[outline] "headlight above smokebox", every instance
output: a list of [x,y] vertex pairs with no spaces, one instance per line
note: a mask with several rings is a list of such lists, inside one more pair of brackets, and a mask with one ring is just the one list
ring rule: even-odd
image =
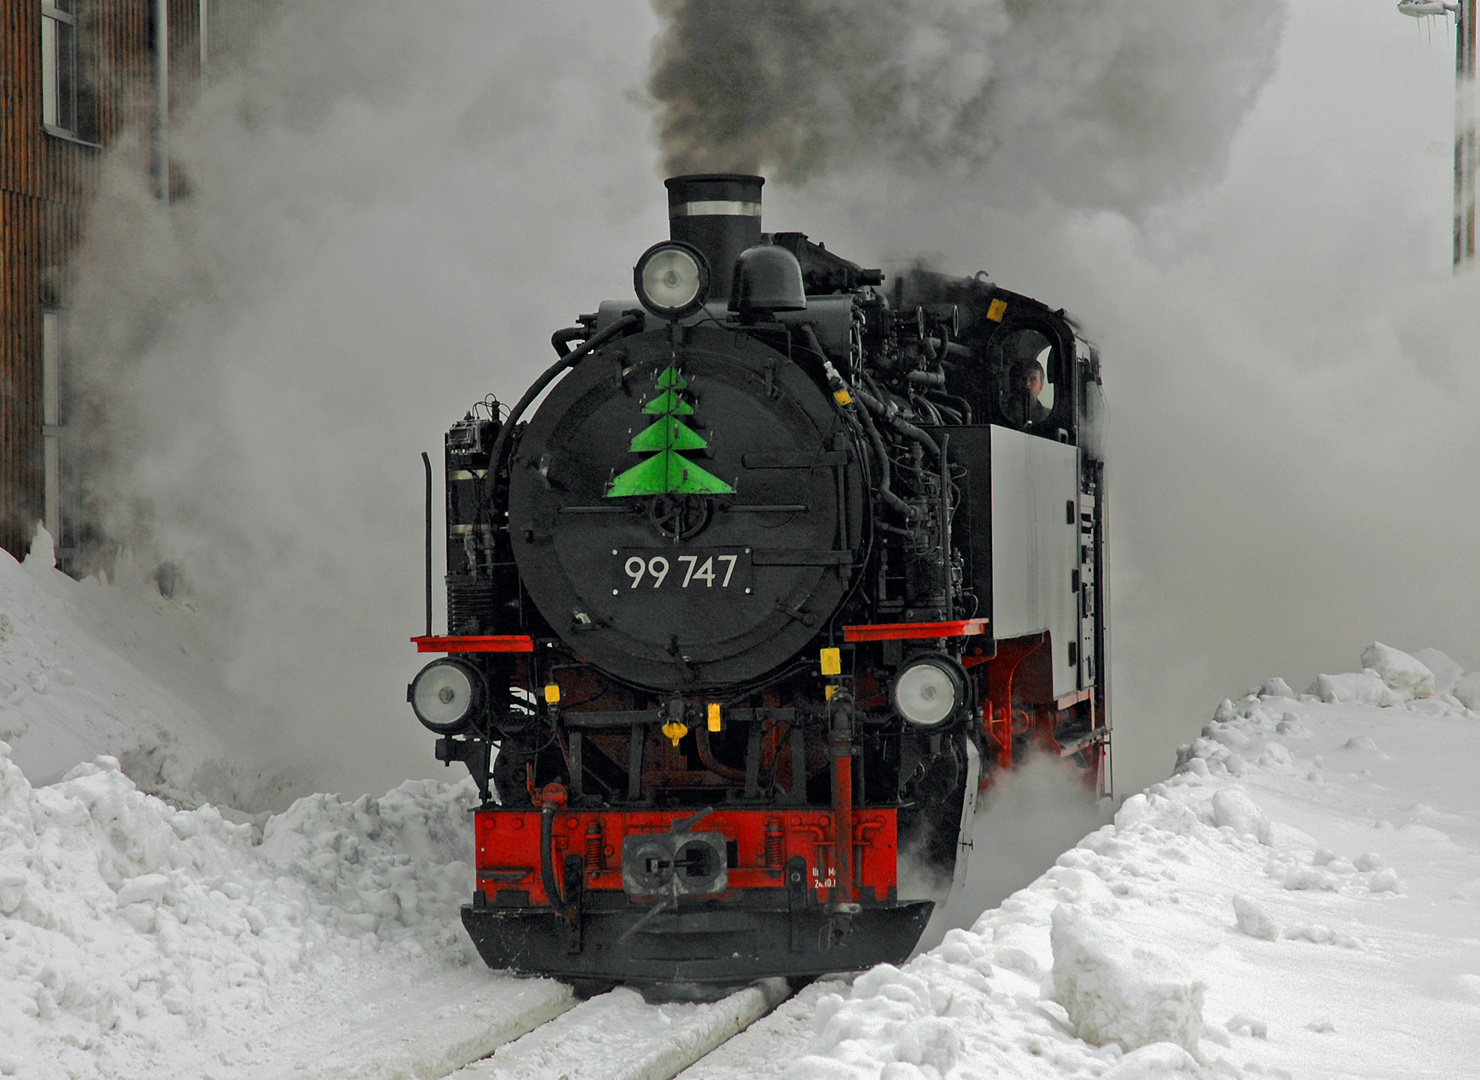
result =
[[910,659],[896,677],[891,689],[891,699],[898,713],[907,723],[924,730],[943,730],[958,716],[965,699],[965,678],[957,664],[949,657],[938,654],[928,654]]
[[649,248],[640,258],[634,268],[634,286],[640,303],[649,311],[658,317],[671,320],[684,318],[702,308],[708,298],[711,278],[708,261],[697,248],[683,242],[664,241]]
[[476,668],[462,660],[446,658],[432,661],[417,675],[408,688],[408,699],[418,720],[433,733],[445,736],[459,733],[467,729],[486,698],[486,689],[483,677]]

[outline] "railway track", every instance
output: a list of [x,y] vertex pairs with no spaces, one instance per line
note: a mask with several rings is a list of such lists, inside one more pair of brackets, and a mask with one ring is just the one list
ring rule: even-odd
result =
[[163,1080],[210,1077],[214,1080],[588,1080],[669,1080],[707,1057],[793,996],[784,979],[766,979],[713,1002],[648,1004],[637,992],[623,987],[580,1002],[566,985],[547,979],[525,979],[469,968],[366,986],[350,998],[304,1014],[292,1024],[255,1036],[240,1051],[186,1063]]
[[670,1080],[750,1026],[791,995],[783,979],[768,979],[740,990],[716,1002],[648,1004],[634,991],[623,987],[589,999],[501,1047],[491,1055],[451,1074],[451,1080]]

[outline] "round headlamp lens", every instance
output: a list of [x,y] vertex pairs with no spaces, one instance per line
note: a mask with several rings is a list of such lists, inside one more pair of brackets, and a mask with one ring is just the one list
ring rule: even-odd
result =
[[906,721],[921,727],[935,727],[949,719],[956,711],[959,694],[956,680],[949,671],[939,664],[927,661],[916,663],[904,669],[895,682],[894,695],[896,707]]
[[708,267],[697,252],[679,244],[668,243],[657,245],[644,254],[636,267],[635,282],[640,300],[647,309],[662,317],[680,318],[698,309],[705,302],[708,285]]
[[428,665],[416,676],[411,689],[411,705],[419,720],[428,728],[437,734],[450,734],[466,726],[481,698],[481,678],[464,664],[449,660],[438,660]]

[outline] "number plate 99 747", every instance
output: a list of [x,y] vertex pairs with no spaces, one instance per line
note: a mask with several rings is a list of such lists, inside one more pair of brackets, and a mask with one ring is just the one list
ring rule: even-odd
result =
[[646,590],[719,590],[747,592],[751,585],[751,556],[749,547],[734,547],[687,551],[675,548],[653,549],[613,549],[616,574],[613,583],[613,595]]

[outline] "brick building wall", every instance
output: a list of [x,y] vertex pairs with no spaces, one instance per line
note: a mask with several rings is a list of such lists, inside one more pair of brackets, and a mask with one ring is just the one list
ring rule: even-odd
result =
[[[67,300],[67,263],[80,241],[106,149],[128,127],[150,130],[156,119],[155,0],[8,0],[0,12],[0,546],[20,558],[28,550],[37,522],[46,522],[56,535],[64,563],[76,538],[70,517],[67,457],[67,361],[62,336]],[[201,72],[200,25],[207,0],[168,0],[169,81],[172,104],[192,93]]]

